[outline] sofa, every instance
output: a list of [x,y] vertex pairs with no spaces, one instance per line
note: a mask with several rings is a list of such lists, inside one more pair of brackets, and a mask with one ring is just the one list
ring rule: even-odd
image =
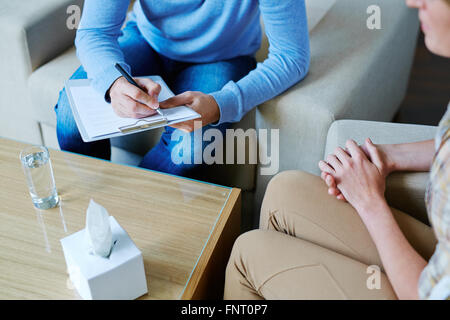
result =
[[[405,95],[418,32],[418,21],[416,12],[406,7],[402,1],[380,0],[306,0],[311,48],[310,72],[305,79],[279,96],[259,106],[247,114],[241,122],[233,125],[237,128],[279,129],[279,170],[301,169],[318,175],[317,162],[324,154],[327,132],[334,121],[340,119],[391,121]],[[53,109],[64,82],[80,65],[73,46],[75,30],[69,30],[66,25],[68,5],[83,5],[81,0],[4,1],[0,5],[0,26],[7,38],[0,44],[0,71],[10,77],[1,79],[0,110],[0,135],[27,142],[58,148],[55,130],[56,118]],[[243,192],[243,230],[250,229],[256,221],[265,188],[272,175],[260,175],[262,165],[229,165],[211,169],[212,182],[241,188]],[[112,161],[134,165],[159,140],[159,130],[113,140]],[[366,25],[368,6],[378,4],[382,13],[382,30],[369,30]],[[258,61],[265,60],[268,52],[267,38],[263,37],[261,49],[256,54]],[[276,152],[278,146],[272,146],[272,151]]]

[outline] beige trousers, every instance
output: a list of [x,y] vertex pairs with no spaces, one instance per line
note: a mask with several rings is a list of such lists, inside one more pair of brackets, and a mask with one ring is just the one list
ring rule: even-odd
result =
[[[320,178],[300,171],[286,171],[275,176],[268,185],[261,210],[260,229],[251,231],[242,235],[236,240],[227,266],[224,299],[396,299],[396,295],[385,274],[376,247],[360,217],[351,205],[328,195],[326,186]],[[430,227],[402,212],[392,209],[397,222],[412,246],[427,260],[432,256],[436,242],[433,231]],[[373,265],[377,266],[381,272],[374,271]]]

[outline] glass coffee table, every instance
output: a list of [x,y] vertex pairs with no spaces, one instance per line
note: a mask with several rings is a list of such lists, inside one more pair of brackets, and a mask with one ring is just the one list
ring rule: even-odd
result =
[[75,299],[79,298],[68,277],[66,265],[59,240],[85,227],[86,210],[91,199],[104,206],[128,233],[143,255],[149,293],[140,299],[218,299],[222,297],[226,264],[234,241],[239,234],[241,197],[240,190],[173,176],[134,167],[115,164],[106,161],[55,150],[50,150],[57,188],[60,196],[60,206],[44,211],[33,208],[19,159],[20,152],[27,144],[0,138],[0,299]]

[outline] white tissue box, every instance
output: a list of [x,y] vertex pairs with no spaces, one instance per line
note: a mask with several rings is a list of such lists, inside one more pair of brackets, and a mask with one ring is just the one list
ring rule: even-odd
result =
[[130,300],[135,299],[147,293],[147,285],[142,254],[125,231],[112,216],[109,216],[113,240],[113,246],[109,258],[100,257],[89,253],[89,249],[87,247],[84,229],[60,240],[63,250],[67,266],[71,281],[81,297],[88,300],[110,300],[115,299]]

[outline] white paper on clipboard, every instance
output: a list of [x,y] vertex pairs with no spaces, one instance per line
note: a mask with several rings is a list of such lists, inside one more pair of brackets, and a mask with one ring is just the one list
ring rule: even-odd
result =
[[[91,81],[88,79],[80,80],[68,80],[65,86],[66,90],[74,117],[81,135],[84,142],[88,142],[130,134],[161,127],[167,125],[194,119],[199,118],[199,114],[190,108],[184,106],[168,109],[161,109],[163,116],[157,114],[153,116],[141,119],[127,118],[122,118],[116,115],[111,106],[105,101],[103,96],[90,85]],[[174,95],[160,76],[150,76],[149,78],[161,85],[161,91],[158,100],[163,101]],[[121,128],[127,128],[127,130],[121,130]]]

